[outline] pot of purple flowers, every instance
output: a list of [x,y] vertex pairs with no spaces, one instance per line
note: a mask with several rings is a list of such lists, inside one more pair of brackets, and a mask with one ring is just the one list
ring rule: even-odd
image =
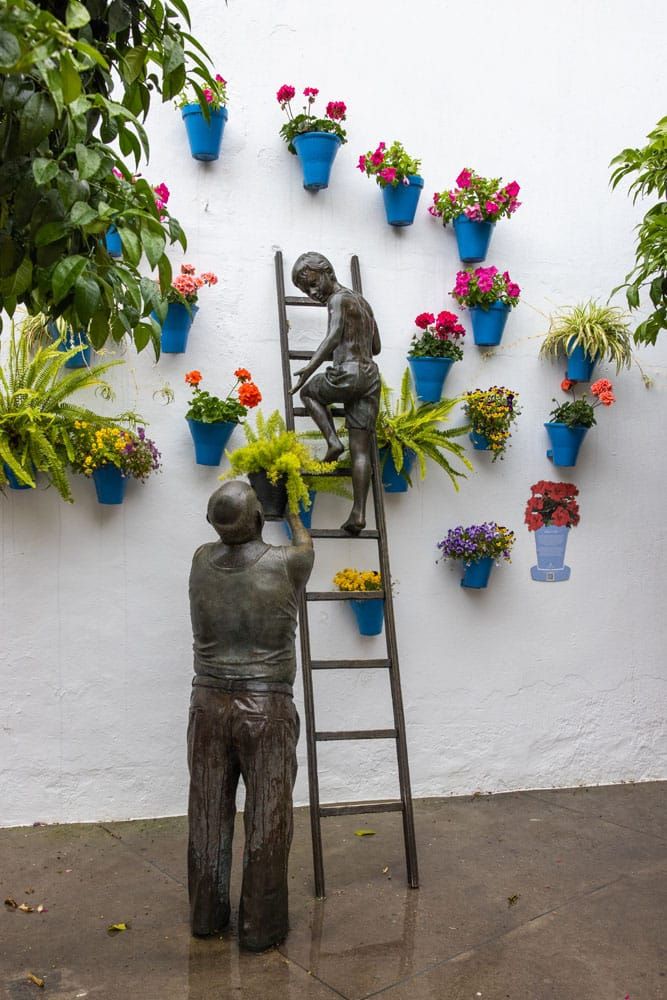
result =
[[160,468],[160,454],[153,441],[146,436],[144,428],[139,426],[136,431],[111,424],[95,427],[85,422],[79,422],[73,437],[74,454],[72,465],[74,470],[92,478],[95,486],[98,502],[105,505],[118,505],[123,502],[128,478],[133,478],[143,481],[153,472]]
[[512,281],[507,271],[501,273],[495,266],[485,268],[468,268],[457,273],[455,286],[451,294],[460,305],[469,308],[472,322],[474,343],[479,346],[496,346],[500,343],[510,311],[519,303],[520,287]]
[[437,545],[441,553],[440,558],[459,562],[463,570],[461,586],[470,589],[483,589],[487,587],[492,568],[502,559],[511,562],[511,551],[515,538],[514,532],[494,522],[486,522],[478,525],[460,526],[450,529],[445,537]]
[[432,216],[441,219],[444,226],[452,223],[457,242],[460,259],[465,263],[477,263],[485,260],[493,231],[498,220],[511,217],[520,205],[518,198],[520,188],[516,180],[502,186],[501,178],[484,178],[469,168],[464,168],[456,179],[455,189],[435,193],[429,211]]
[[437,402],[441,399],[444,382],[454,362],[463,359],[463,350],[460,342],[465,335],[465,329],[458,321],[456,314],[442,310],[437,317],[430,313],[421,313],[415,319],[415,324],[422,333],[414,333],[408,355],[408,360],[414,381],[418,399],[424,402]]

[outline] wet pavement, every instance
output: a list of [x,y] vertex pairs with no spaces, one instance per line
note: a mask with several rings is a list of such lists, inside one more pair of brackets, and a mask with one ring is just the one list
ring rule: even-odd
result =
[[[117,1000],[139,997],[149,1000],[321,1000],[378,996],[399,1000],[667,1000],[667,782],[585,789],[525,792],[467,798],[419,800],[414,804],[422,888],[407,889],[400,816],[393,813],[323,820],[327,900],[313,900],[308,810],[295,810],[295,835],[290,864],[290,935],[281,947],[260,955],[239,953],[234,919],[223,937],[204,940],[190,938],[186,889],[186,824],[183,818],[116,823],[0,829],[0,890],[2,897],[34,908],[29,912],[5,905],[0,916],[0,995],[11,1000],[26,998]],[[238,902],[241,840],[239,828],[231,900]],[[129,929],[110,935],[108,926],[124,922]],[[373,836],[354,836],[360,827],[375,831]],[[31,972],[43,987],[27,979]]]

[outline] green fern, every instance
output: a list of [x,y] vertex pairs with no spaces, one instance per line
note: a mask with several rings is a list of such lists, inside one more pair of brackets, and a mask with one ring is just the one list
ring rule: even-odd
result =
[[591,357],[615,363],[617,375],[623,367],[630,367],[632,362],[632,342],[626,314],[618,307],[600,305],[593,300],[560,311],[551,317],[550,326],[540,349],[540,357],[557,357],[561,354],[568,355],[575,347],[581,347]]

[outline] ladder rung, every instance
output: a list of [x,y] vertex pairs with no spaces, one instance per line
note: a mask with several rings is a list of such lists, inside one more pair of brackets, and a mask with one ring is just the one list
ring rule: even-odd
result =
[[[345,417],[345,411],[343,407],[334,407],[329,407],[329,411],[332,416],[341,417]],[[293,407],[293,416],[304,417],[309,415],[307,411],[304,407]]]
[[307,296],[285,296],[284,303],[288,306],[304,306],[323,307],[327,304],[318,302]]
[[376,599],[384,599],[384,591],[362,592],[348,592],[327,591],[323,592],[306,592],[306,601],[348,601],[352,599],[359,599],[363,600]]
[[341,731],[324,731],[315,733],[315,740],[320,741],[362,740],[375,739],[396,739],[397,734],[395,729],[384,729],[381,730]]
[[337,669],[364,669],[391,668],[391,661],[388,659],[369,659],[367,660],[312,660],[310,665],[312,670]]
[[341,529],[312,529],[310,532],[312,538],[328,539],[345,538],[349,539],[362,538],[368,538],[377,539],[379,535],[378,531],[374,529],[365,530],[356,535],[352,535]]
[[402,812],[404,807],[402,801],[398,800],[384,801],[379,801],[344,803],[320,806],[319,811],[320,817],[367,814],[391,812]]
[[314,351],[306,351],[292,350],[288,352],[289,360],[309,360],[312,358]]

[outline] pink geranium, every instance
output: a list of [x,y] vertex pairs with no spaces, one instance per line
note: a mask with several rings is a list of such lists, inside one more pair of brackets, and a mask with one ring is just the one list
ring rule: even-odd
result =
[[340,101],[329,101],[326,107],[326,116],[333,121],[345,120],[346,115],[346,106],[344,102]]
[[286,104],[294,98],[296,92],[294,87],[290,85],[284,84],[279,89],[276,94],[276,98],[281,105]]
[[290,103],[297,92],[292,85],[282,84],[275,96],[289,119],[280,129],[280,134],[287,142],[289,151],[296,154],[294,140],[301,135],[314,132],[325,132],[335,135],[343,144],[346,140],[346,134],[340,122],[346,119],[346,104],[342,101],[329,101],[326,106],[325,117],[319,118],[313,107],[316,99],[320,92],[318,87],[306,86],[302,92],[305,99],[301,112],[293,113]]
[[396,178],[397,172],[396,168],[391,167],[387,167],[381,170],[380,169],[378,176],[387,184],[393,184]]
[[435,318],[434,314],[425,312],[418,315],[415,319],[415,325],[421,329],[424,330],[431,324],[435,323]]
[[464,168],[460,173],[456,179],[456,183],[459,188],[464,190],[469,188],[471,184],[472,176],[472,172],[469,168]]
[[462,216],[474,222],[496,222],[502,218],[509,218],[521,204],[517,199],[520,188],[515,180],[502,187],[501,178],[485,178],[472,169],[465,167],[456,179],[456,188],[436,193],[434,200],[434,211],[429,208],[430,214],[441,218],[444,226]]

